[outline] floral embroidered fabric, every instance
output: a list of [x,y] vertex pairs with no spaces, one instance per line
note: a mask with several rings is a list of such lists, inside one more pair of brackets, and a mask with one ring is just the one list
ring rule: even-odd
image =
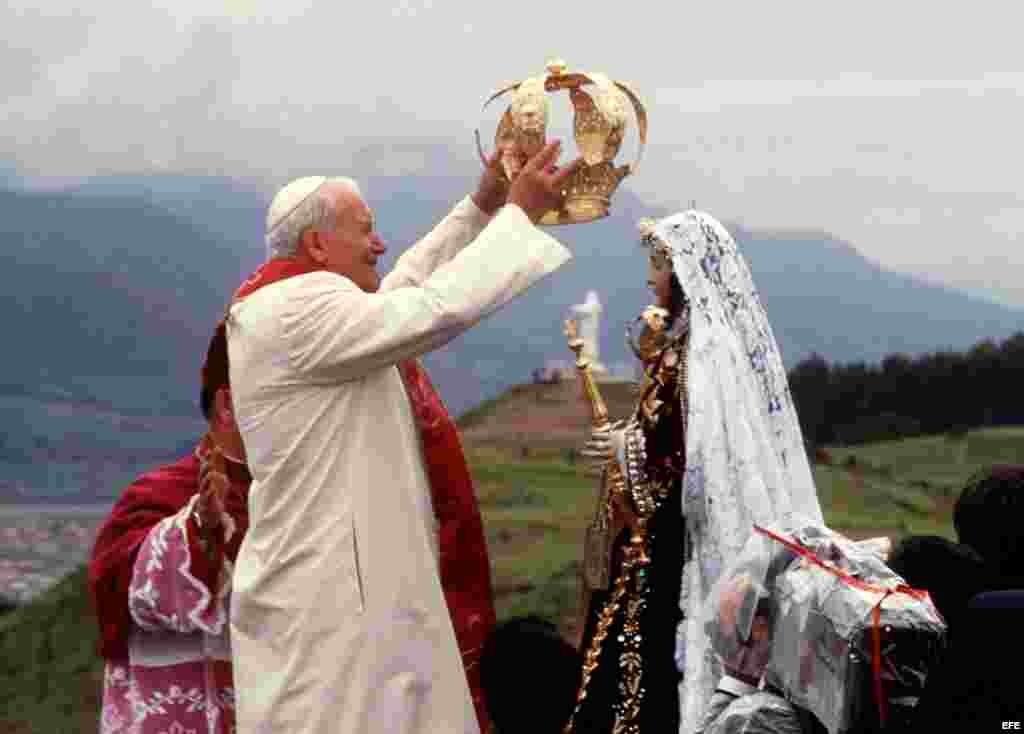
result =
[[[234,730],[234,701],[227,619],[229,587],[227,583],[215,594],[195,560],[195,539],[190,536],[193,529],[189,519],[198,494],[184,508],[155,525],[138,551],[129,592],[129,608],[134,626],[128,636],[128,657],[107,660],[99,734],[232,734]],[[225,559],[224,578],[230,578],[230,559]]]

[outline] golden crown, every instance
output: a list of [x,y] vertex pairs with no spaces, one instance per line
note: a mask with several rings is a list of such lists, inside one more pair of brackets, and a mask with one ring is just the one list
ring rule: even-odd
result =
[[[539,222],[544,225],[582,223],[608,216],[611,196],[625,177],[635,172],[647,138],[647,118],[645,109],[634,92],[628,87],[601,74],[587,73],[568,73],[564,61],[558,60],[548,63],[546,77],[533,77],[500,89],[485,101],[484,110],[494,100],[510,92],[514,93],[511,103],[500,121],[495,137],[495,146],[501,153],[502,171],[511,182],[527,160],[544,147],[549,104],[548,93],[567,89],[575,111],[574,135],[578,150],[584,162],[568,180],[562,208],[547,212]],[[612,163],[621,146],[627,125],[626,99],[632,103],[639,131],[640,145],[635,162],[617,167]],[[477,129],[476,137],[479,154],[485,165],[487,160]]]

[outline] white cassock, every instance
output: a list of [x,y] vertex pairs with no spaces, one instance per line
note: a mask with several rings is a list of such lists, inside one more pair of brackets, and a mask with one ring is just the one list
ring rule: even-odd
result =
[[235,410],[254,480],[249,493],[250,526],[234,568],[231,619],[238,734],[477,734],[479,729],[438,572],[436,524],[417,429],[396,363],[438,349],[567,262],[572,255],[560,243],[534,226],[519,207],[507,205],[490,221],[467,196],[428,236],[402,255],[376,294],[366,294],[344,276],[326,272],[305,274],[263,287],[232,307],[228,321],[230,376]]

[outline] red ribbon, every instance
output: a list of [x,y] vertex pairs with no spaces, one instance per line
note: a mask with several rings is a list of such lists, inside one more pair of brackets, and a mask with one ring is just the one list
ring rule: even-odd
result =
[[926,602],[934,608],[927,590],[915,589],[904,584],[893,587],[881,587],[868,584],[816,556],[813,552],[795,542],[758,525],[753,525],[756,531],[782,544],[820,567],[854,588],[873,593],[879,593],[883,596],[872,609],[873,626],[872,635],[873,658],[872,666],[876,699],[878,703],[880,723],[884,728],[886,717],[886,704],[881,676],[881,632],[880,625],[881,605],[890,594],[897,593],[904,593],[920,601]]

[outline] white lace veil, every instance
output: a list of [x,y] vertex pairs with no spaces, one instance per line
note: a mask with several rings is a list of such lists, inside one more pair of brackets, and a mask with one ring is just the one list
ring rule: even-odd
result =
[[720,674],[700,616],[701,605],[725,566],[736,558],[751,535],[753,524],[784,525],[795,515],[823,524],[822,514],[780,353],[747,265],[730,234],[717,220],[702,212],[690,210],[654,222],[644,238],[668,250],[676,277],[690,304],[690,336],[688,354],[688,404],[683,509],[692,556],[684,568],[680,604],[685,617],[677,633],[676,660],[683,675],[680,692],[681,732],[692,732],[698,724]]

